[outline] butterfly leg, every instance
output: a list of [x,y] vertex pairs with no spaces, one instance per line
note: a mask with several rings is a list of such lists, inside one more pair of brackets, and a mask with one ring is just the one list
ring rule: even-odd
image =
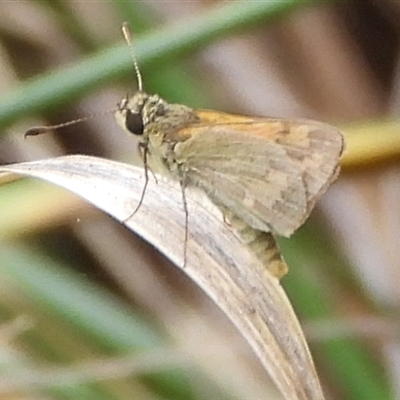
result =
[[183,180],[180,182],[182,197],[183,205],[185,216],[185,228],[184,245],[183,266],[183,268],[185,268],[187,259],[187,253],[188,233],[188,224],[189,220],[188,205],[187,205],[185,189],[184,181]]
[[145,181],[144,185],[138,205],[136,207],[132,213],[126,218],[122,221],[124,223],[133,217],[142,205],[146,191],[148,185],[149,179],[148,170],[149,172],[148,159],[148,149],[147,145],[143,143],[139,143],[139,150],[143,160],[144,166]]
[[149,175],[148,174],[148,170],[149,171],[151,172],[156,183],[158,184],[158,181],[156,176],[148,164],[148,155],[149,151],[148,148],[147,143],[145,143],[139,142],[138,147],[139,152],[142,158],[145,170],[145,174]]

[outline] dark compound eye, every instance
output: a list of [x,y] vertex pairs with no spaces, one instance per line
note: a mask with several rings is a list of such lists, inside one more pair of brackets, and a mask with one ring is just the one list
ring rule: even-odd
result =
[[142,135],[144,130],[144,126],[141,114],[137,113],[133,113],[129,110],[127,110],[126,118],[125,121],[125,125],[128,131],[135,135]]

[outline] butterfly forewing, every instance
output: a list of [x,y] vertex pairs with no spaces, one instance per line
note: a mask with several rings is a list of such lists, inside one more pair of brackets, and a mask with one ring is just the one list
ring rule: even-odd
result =
[[326,124],[315,121],[308,120],[288,121],[282,120],[282,124],[291,126],[285,131],[289,134],[280,134],[276,139],[284,148],[291,160],[298,168],[302,172],[307,196],[308,208],[311,209],[317,199],[326,190],[329,185],[336,177],[339,171],[338,162],[344,146],[343,136],[338,130]]
[[[272,231],[287,237],[304,222],[316,200],[333,179],[337,171],[337,163],[343,147],[343,139],[339,132],[327,125],[307,120],[292,121],[276,119],[257,119],[212,112],[202,111],[198,113],[202,121],[197,125],[190,127],[191,137],[175,145],[175,154],[177,161],[183,165],[182,177],[184,184],[200,186],[217,205],[230,209],[253,228],[265,231]],[[222,123],[214,123],[216,113]],[[185,135],[184,129],[179,134]]]

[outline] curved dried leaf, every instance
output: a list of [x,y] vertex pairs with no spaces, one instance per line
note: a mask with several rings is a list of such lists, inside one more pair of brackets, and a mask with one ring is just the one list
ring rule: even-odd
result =
[[[229,317],[247,340],[286,399],[324,399],[321,387],[302,331],[288,299],[278,280],[270,275],[266,269],[223,221],[221,214],[202,192],[193,189],[186,192],[189,215],[189,235],[186,264],[183,271],[201,287]],[[117,219],[151,243],[177,265],[183,267],[185,223],[181,189],[178,184],[158,178],[157,184],[151,176],[143,204],[135,215],[126,221],[138,203],[143,189],[144,179],[143,169],[109,160],[85,156],[68,156],[0,167],[0,184],[22,175],[43,179],[63,187],[75,193]]]

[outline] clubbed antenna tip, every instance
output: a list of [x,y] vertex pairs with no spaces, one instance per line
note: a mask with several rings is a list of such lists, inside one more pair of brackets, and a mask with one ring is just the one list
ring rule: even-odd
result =
[[132,38],[128,23],[124,22],[122,25],[122,33],[124,38],[130,49],[132,59],[135,70],[138,86],[138,91],[142,91],[143,87],[141,74],[139,68],[136,57],[133,50]]

